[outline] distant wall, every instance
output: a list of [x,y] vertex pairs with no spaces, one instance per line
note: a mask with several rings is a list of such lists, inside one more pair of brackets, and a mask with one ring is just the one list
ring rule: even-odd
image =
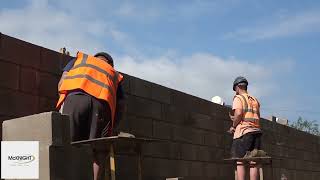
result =
[[[144,157],[143,164],[144,169],[143,174],[148,180],[162,180],[166,177],[174,177],[181,176],[187,179],[202,180],[233,179],[232,166],[222,161],[223,158],[228,157],[232,138],[225,132],[231,125],[228,115],[230,109],[190,95],[130,76],[125,74],[124,88],[128,97],[127,102],[128,108],[120,125],[119,130],[130,132],[138,136],[148,137],[166,140],[166,142],[152,144],[144,147],[143,152]],[[56,52],[1,34],[0,61],[0,119],[4,120],[46,111],[53,110],[57,97],[57,85],[61,72],[69,57],[64,56]],[[285,175],[288,179],[299,180],[306,179],[317,180],[320,176],[320,138],[267,120],[261,120],[264,132],[263,141],[263,147],[274,158],[272,167],[264,168],[265,179],[280,179],[281,175]],[[136,169],[130,168],[135,165],[137,161],[136,157],[127,155],[119,155],[117,161],[120,179],[135,179]]]

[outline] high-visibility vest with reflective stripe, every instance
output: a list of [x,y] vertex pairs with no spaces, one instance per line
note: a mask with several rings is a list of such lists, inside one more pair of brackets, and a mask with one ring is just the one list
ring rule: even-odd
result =
[[66,97],[69,91],[80,89],[85,92],[94,97],[106,101],[109,105],[111,110],[112,126],[113,128],[116,106],[116,96],[117,90],[119,83],[123,80],[123,76],[119,73],[110,65],[105,61],[101,59],[85,54],[79,51],[77,54],[76,60],[72,68],[62,77],[62,81],[59,85],[59,91],[60,97],[57,104],[57,108],[60,108]]
[[255,97],[251,96],[248,94],[240,94],[242,95],[237,95],[233,98],[239,98],[242,103],[242,109],[243,113],[242,115],[242,119],[238,125],[237,126],[235,131],[234,138],[236,138],[240,137],[248,132],[256,131],[260,130],[260,125],[259,121],[260,121],[259,113],[260,109],[260,105],[258,101]]

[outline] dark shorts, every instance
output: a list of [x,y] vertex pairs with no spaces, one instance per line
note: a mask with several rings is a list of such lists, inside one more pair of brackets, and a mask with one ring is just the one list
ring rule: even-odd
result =
[[111,111],[108,103],[97,99],[91,96],[84,94],[75,94],[71,95],[68,95],[64,102],[64,107],[63,105],[62,113],[70,116],[71,141],[75,141],[84,140],[98,138],[107,136],[110,130],[109,126],[111,126]]
[[261,149],[261,139],[262,133],[260,132],[252,132],[244,135],[239,138],[233,140],[232,146],[231,149],[231,157],[234,158],[243,158],[247,151],[251,151],[254,149]]

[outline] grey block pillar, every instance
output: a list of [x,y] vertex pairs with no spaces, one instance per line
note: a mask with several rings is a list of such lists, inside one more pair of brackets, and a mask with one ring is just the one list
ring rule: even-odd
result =
[[70,142],[70,125],[68,116],[55,112],[47,112],[43,113],[9,120],[3,122],[3,141],[39,141],[40,147],[39,152],[40,160],[39,164],[40,168],[39,173],[40,180],[68,180],[73,179],[82,180],[88,180],[92,179],[92,169],[90,147],[76,148],[71,147]]

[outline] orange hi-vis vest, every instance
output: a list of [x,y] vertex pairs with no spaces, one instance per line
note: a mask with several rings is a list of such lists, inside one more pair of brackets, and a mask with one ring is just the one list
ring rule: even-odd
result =
[[105,61],[101,59],[85,54],[79,51],[77,54],[76,60],[71,70],[67,72],[65,76],[63,76],[58,88],[60,97],[57,104],[57,108],[59,109],[67,96],[68,92],[79,89],[96,98],[106,101],[109,105],[111,110],[112,126],[113,128],[115,115],[116,105],[116,96],[117,90],[119,83],[123,80],[123,76],[119,73],[110,65]]
[[240,95],[236,95],[234,98],[238,97],[241,100],[242,104],[242,108],[243,114],[242,119],[238,125],[237,126],[234,134],[234,138],[236,138],[240,137],[245,134],[249,132],[258,131],[260,131],[260,122],[259,124],[260,118],[259,112],[260,110],[260,105],[258,101],[255,97],[251,96],[248,94],[242,94]]

